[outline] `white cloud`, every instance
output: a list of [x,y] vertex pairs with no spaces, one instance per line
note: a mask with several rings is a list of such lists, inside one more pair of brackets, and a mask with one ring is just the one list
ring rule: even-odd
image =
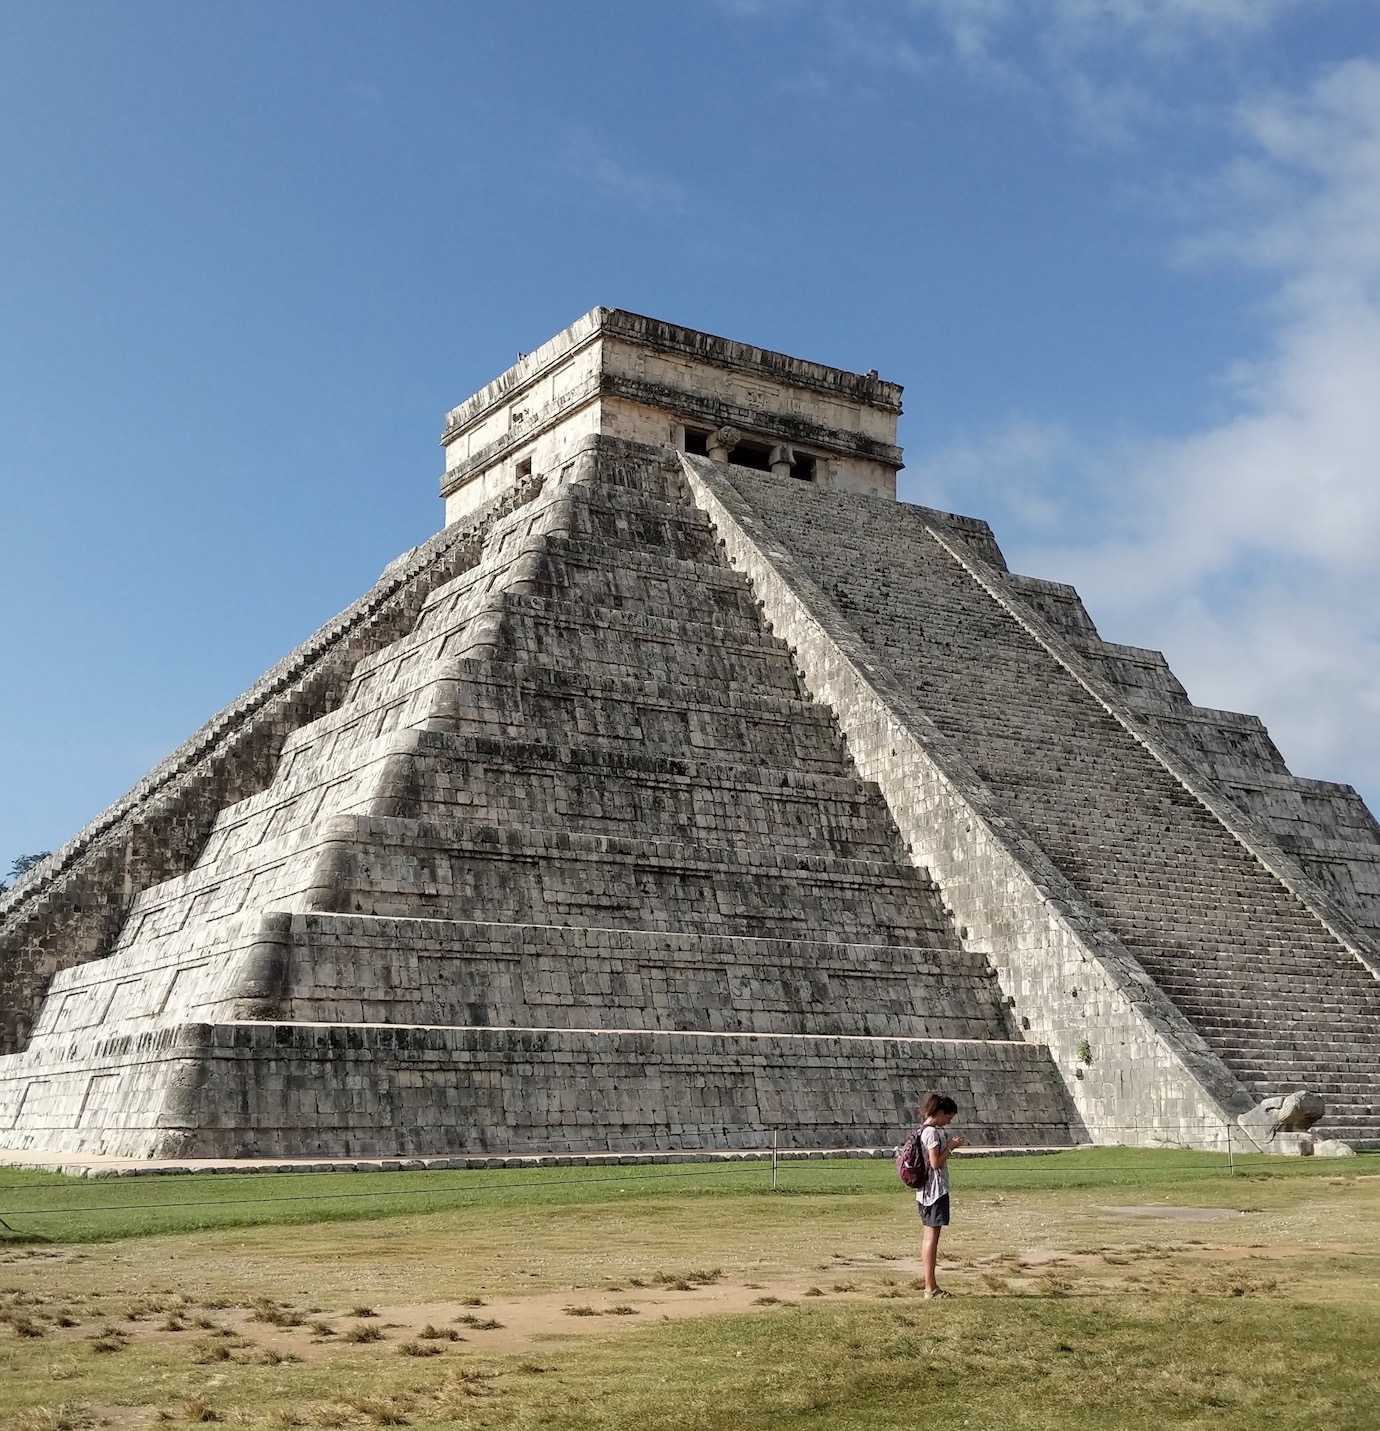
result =
[[689,197],[685,186],[673,177],[635,165],[619,155],[601,136],[581,125],[566,131],[561,148],[563,165],[571,175],[608,195],[649,211],[662,210],[680,211],[686,207]]
[[969,57],[989,51],[1019,26],[1036,26],[1055,44],[1085,48],[1122,42],[1129,36],[1154,49],[1168,49],[1188,40],[1246,35],[1266,30],[1288,11],[1300,8],[1308,0],[910,0],[912,10],[939,23],[961,55]]
[[865,12],[842,8],[827,15],[825,26],[826,52],[834,63],[842,63],[855,72],[860,65],[874,71],[898,71],[911,76],[920,76],[935,62],[915,45],[904,30],[889,21],[879,22]]
[[[1031,573],[1076,582],[1107,638],[1163,647],[1198,702],[1262,713],[1298,773],[1350,780],[1380,797],[1380,225],[1380,64],[1356,61],[1328,70],[1303,95],[1267,97],[1242,108],[1236,124],[1243,153],[1222,178],[1207,230],[1186,246],[1197,262],[1251,265],[1273,282],[1266,341],[1230,374],[1229,415],[1197,432],[1106,452],[1057,429],[1003,429],[987,440],[918,462],[918,477],[962,492],[959,506],[982,512],[971,494],[989,492],[1017,525],[1017,565]],[[1100,541],[1051,539],[1057,522],[1075,531],[1089,489],[1106,505]]]
[[746,20],[759,20],[772,19],[793,14],[801,8],[805,0],[714,0],[715,5],[731,18]]
[[1015,518],[1026,533],[1051,536],[1061,530],[1067,514],[1058,493],[1073,472],[1085,470],[1091,457],[1065,428],[1031,421],[1017,420],[982,436],[912,460],[902,479],[901,496],[935,508],[979,516],[995,509]]
[[1160,102],[1155,81],[1190,50],[1241,43],[1270,30],[1289,12],[1301,8],[1309,0],[910,0],[909,8],[918,23],[947,43],[954,57],[976,75],[1009,87],[1022,87],[1043,93],[1058,107],[1075,138],[1092,146],[1123,147],[1153,123],[1184,122],[1184,107]]
[[1322,0],[909,0],[903,5],[864,0],[849,5],[793,0],[715,0],[718,9],[730,22],[806,26],[818,44],[815,89],[827,70],[835,93],[870,93],[875,78],[889,74],[915,78],[955,62],[976,80],[1050,104],[1082,143],[1122,148],[1151,123],[1184,122],[1183,106],[1158,104],[1146,75],[1161,74],[1187,50],[1240,42],[1269,30],[1285,13]]

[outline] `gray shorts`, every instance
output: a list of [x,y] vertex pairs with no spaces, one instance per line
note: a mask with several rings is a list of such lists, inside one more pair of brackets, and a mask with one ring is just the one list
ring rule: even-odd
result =
[[917,1208],[923,1225],[927,1227],[943,1227],[950,1224],[950,1199],[949,1194],[945,1193],[934,1202],[928,1205],[917,1203]]

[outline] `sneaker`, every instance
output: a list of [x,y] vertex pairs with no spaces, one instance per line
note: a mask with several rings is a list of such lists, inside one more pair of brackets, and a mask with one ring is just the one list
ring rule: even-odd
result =
[[924,1293],[924,1299],[951,1298],[953,1294],[942,1288],[935,1288]]

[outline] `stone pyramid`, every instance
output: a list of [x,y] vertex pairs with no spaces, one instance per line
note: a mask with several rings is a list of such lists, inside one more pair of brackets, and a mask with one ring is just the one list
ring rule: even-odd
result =
[[1293,778],[1257,720],[1193,707],[1158,653],[1104,643],[1071,588],[1011,575],[985,523],[895,502],[897,387],[614,310],[598,308],[448,415],[445,530],[390,565],[372,590],[278,666],[0,902],[5,1054],[0,1057],[0,1147],[35,1155],[281,1157],[653,1152],[762,1146],[775,1128],[795,1147],[894,1143],[925,1087],[953,1090],[971,1136],[990,1145],[1060,1146],[1074,1140],[1260,1144],[1254,1105],[1299,1087],[1322,1094],[1331,1136],[1380,1146],[1380,829],[1351,788]]

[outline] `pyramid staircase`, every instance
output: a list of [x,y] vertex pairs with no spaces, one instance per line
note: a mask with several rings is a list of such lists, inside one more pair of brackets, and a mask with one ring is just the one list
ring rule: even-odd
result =
[[0,1141],[9,1147],[123,1156],[363,1156],[753,1147],[775,1126],[796,1146],[892,1143],[924,1088],[943,1085],[960,1099],[969,1136],[987,1144],[1064,1145],[1079,1123],[1048,1051],[1016,1030],[986,958],[963,947],[935,884],[911,862],[877,787],[858,777],[828,710],[804,697],[789,650],[765,628],[748,580],[725,566],[707,518],[689,501],[676,461],[595,444],[490,529],[479,564],[432,591],[411,633],[358,662],[344,703],[289,736],[270,785],[222,811],[193,869],[139,893],[110,956],[56,975],[26,1052],[0,1059]]
[[[1329,1112],[1317,1131],[1361,1149],[1380,1149],[1380,979],[1355,951],[1373,957],[1362,910],[1337,910],[1303,878],[1284,882],[1267,832],[1254,827],[1249,847],[1220,787],[1182,779],[1156,752],[1155,734],[1132,710],[1116,715],[1116,693],[1090,679],[1058,629],[1027,613],[1029,579],[1009,577],[985,523],[875,498],[839,495],[742,469],[707,468],[705,480],[731,487],[769,541],[812,577],[869,659],[917,701],[943,747],[964,761],[1005,819],[1031,839],[1086,908],[1155,983],[1254,1100],[1304,1087],[1323,1095]],[[1350,946],[1335,930],[1350,929]]]

